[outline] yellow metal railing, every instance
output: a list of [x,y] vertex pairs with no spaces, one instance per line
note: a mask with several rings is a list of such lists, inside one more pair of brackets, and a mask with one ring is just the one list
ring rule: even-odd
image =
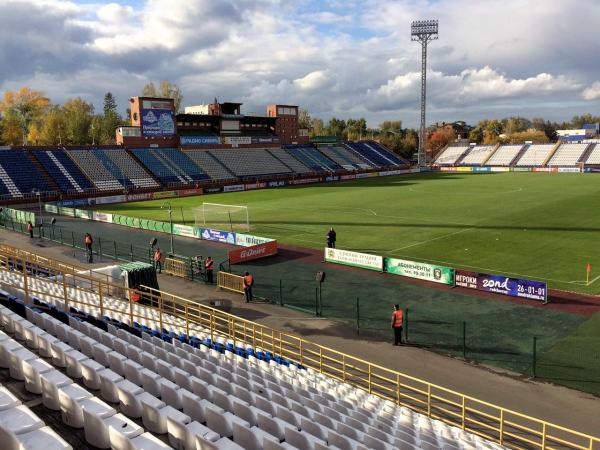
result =
[[188,266],[186,262],[182,260],[173,258],[166,257],[165,260],[164,269],[165,273],[182,278],[186,278],[188,274]]
[[243,277],[233,274],[222,271],[219,271],[217,275],[217,284],[218,288],[229,290],[235,292],[244,293],[243,284]]
[[[69,306],[98,311],[102,317],[108,313],[121,314],[130,322],[147,323],[150,327],[162,329],[171,316],[184,319],[186,335],[190,336],[190,327],[197,325],[204,327],[214,341],[215,337],[223,337],[233,340],[235,345],[249,345],[311,368],[339,381],[347,383],[399,405],[406,406],[416,411],[514,449],[564,450],[600,450],[600,438],[572,430],[480,400],[406,374],[389,369],[312,342],[209,307],[173,294],[157,291],[141,286],[139,291],[149,304],[135,308],[129,300],[123,299],[128,305],[127,312],[113,306],[114,300],[106,302],[106,293],[121,287],[70,269],[69,265],[53,260],[47,265],[45,260],[29,252],[16,252],[4,245],[0,245],[0,271],[17,270],[22,274],[23,285],[17,289],[25,293],[25,301],[29,304],[32,296],[59,301],[68,310]],[[52,289],[53,294],[35,289],[35,271],[39,269],[52,270],[58,276],[56,281],[40,278],[63,289]],[[73,290],[98,293],[98,302],[74,301]],[[159,319],[149,319],[146,308],[153,308]],[[0,281],[3,288],[16,289],[10,284]],[[236,280],[228,274],[222,279]]]

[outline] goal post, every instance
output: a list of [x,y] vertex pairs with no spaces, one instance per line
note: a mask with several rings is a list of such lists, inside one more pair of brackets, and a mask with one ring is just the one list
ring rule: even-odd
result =
[[224,230],[239,231],[250,231],[249,211],[247,206],[203,202],[200,207],[194,208],[195,224],[198,227],[206,227]]

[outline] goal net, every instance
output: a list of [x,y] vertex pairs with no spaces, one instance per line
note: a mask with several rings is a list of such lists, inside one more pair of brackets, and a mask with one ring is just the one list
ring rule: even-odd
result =
[[204,202],[200,207],[194,208],[195,224],[198,227],[204,227],[222,230],[241,231],[250,231],[249,214],[247,206],[212,203],[208,203]]

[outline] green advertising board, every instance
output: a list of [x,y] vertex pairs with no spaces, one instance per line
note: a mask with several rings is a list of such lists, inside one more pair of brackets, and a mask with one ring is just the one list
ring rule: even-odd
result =
[[384,272],[439,283],[444,284],[453,285],[455,272],[453,268],[452,268],[407,260],[392,258],[384,258]]

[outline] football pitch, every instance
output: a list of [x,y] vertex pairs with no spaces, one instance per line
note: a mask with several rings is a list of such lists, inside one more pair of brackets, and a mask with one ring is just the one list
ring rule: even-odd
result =
[[[168,221],[168,212],[160,207],[168,200],[173,209],[173,222],[191,225],[195,223],[193,210],[205,202],[248,206],[252,234],[275,238],[281,243],[304,247],[321,248],[325,246],[325,234],[331,225],[337,230],[337,248],[439,264],[459,268],[547,281],[550,288],[596,294],[600,292],[600,179],[592,174],[526,173],[511,172],[478,174],[446,173],[427,173],[389,177],[381,177],[326,184],[217,194],[103,206],[101,210],[136,217]],[[589,261],[592,270],[587,284],[586,279],[586,266]]]

